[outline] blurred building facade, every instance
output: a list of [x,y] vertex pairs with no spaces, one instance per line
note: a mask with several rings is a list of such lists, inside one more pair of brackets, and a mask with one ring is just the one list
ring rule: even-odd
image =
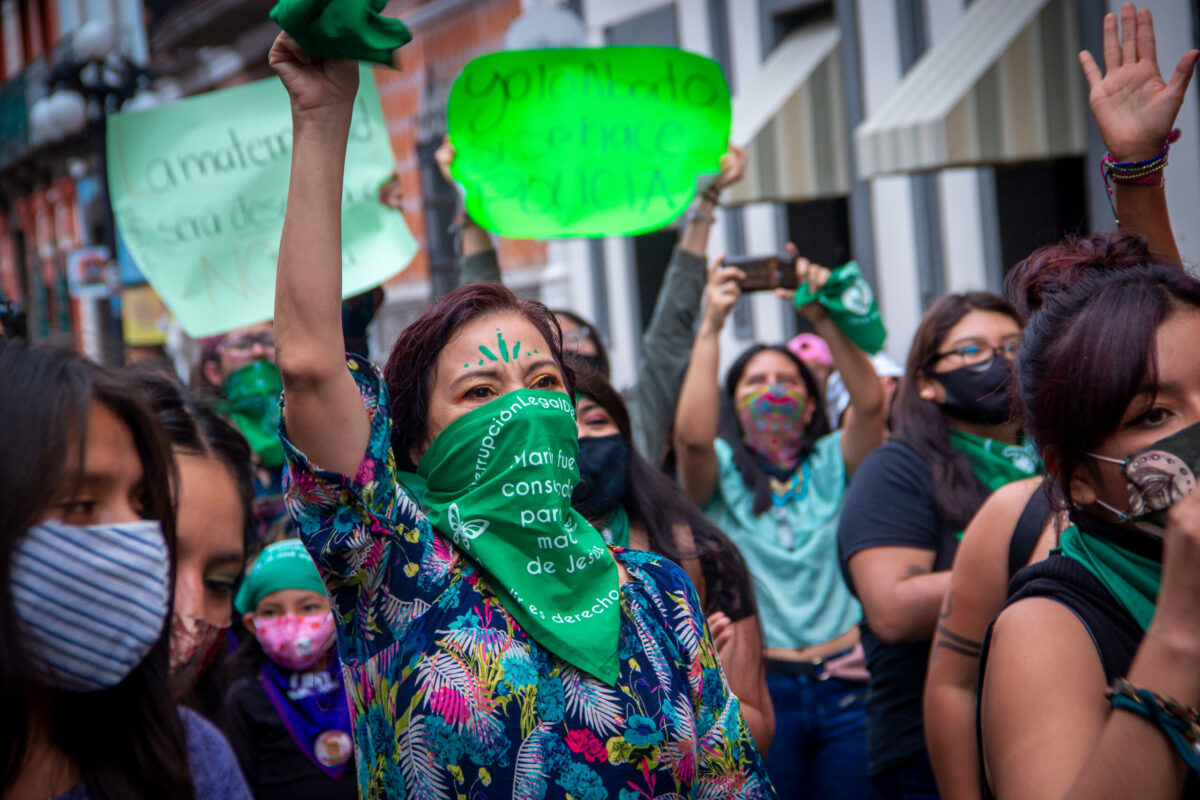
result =
[[[373,332],[373,352],[385,353],[396,334],[453,278],[455,192],[439,175],[433,156],[445,133],[445,103],[451,84],[467,60],[504,47],[504,35],[518,18],[547,3],[568,8],[582,20],[587,44],[667,44],[707,55],[722,64],[734,97],[734,140],[748,146],[751,160],[746,180],[727,195],[710,243],[710,253],[774,253],[789,239],[813,260],[832,265],[856,257],[877,289],[893,355],[902,357],[924,308],[944,291],[999,287],[1005,271],[1034,247],[1072,233],[1112,227],[1112,218],[1097,164],[1103,149],[1086,108],[1086,88],[1075,57],[1081,47],[1099,51],[1100,20],[1119,0],[392,0],[385,13],[405,19],[415,39],[400,52],[401,70],[375,69],[403,196],[403,214],[422,248],[413,264],[391,281]],[[0,0],[0,292],[28,305],[32,333],[102,357],[105,339],[118,338],[123,295],[127,344],[160,342],[162,314],[114,235],[103,176],[103,117],[132,102],[139,107],[267,76],[266,53],[278,29],[267,18],[272,0]],[[587,240],[497,241],[506,281],[520,293],[592,318],[611,350],[617,384],[630,382],[677,229],[673,226],[643,236]],[[1200,262],[1200,82],[1192,83],[1179,123],[1185,135],[1172,149],[1167,191],[1184,260]],[[765,294],[744,298],[725,334],[725,362],[750,340],[781,341],[802,324],[785,304]],[[1168,76],[1178,56],[1200,39],[1200,0],[1143,0],[1156,14],[1161,66]],[[110,296],[73,297],[68,269],[74,252],[107,246],[121,269]]]

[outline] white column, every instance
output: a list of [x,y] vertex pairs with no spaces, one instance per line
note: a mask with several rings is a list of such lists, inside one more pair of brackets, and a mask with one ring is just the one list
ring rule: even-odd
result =
[[606,238],[603,243],[605,255],[608,293],[607,297],[610,332],[610,344],[611,378],[613,385],[620,388],[630,385],[636,377],[637,340],[640,336],[639,313],[634,300],[638,296],[635,275],[635,267],[630,257],[630,242],[624,237]]
[[[922,314],[920,299],[914,213],[910,178],[906,176],[888,176],[870,180],[872,229],[874,239],[879,301],[882,316],[889,333],[886,350],[902,363]],[[894,4],[871,0],[860,0],[857,13],[862,61],[862,85],[865,115],[869,117],[887,98],[901,80],[898,28]]]

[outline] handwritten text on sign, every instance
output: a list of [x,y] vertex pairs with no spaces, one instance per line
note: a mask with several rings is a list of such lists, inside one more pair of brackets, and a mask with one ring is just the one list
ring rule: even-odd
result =
[[708,58],[669,47],[611,47],[607,48],[513,51],[485,55],[469,63],[455,82],[448,101],[448,131],[457,152],[452,173],[466,191],[466,209],[481,226],[505,236],[531,238],[633,234],[658,228],[678,217],[693,198],[697,175],[717,172],[730,130],[730,94],[719,65]]
[[[191,336],[207,336],[273,317],[275,267],[287,200],[292,140],[289,100],[281,83],[273,78],[152,108],[108,117],[108,164],[110,192],[117,224],[140,270]],[[394,160],[371,71],[363,68],[349,139],[342,199],[343,289],[347,296],[369,289],[406,267],[417,247],[400,214],[378,202],[378,189],[392,171]]]

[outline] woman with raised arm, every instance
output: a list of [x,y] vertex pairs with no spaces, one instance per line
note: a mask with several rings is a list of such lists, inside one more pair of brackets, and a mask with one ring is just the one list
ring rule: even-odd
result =
[[736,699],[729,691],[694,588],[682,570],[653,553],[607,550],[600,534],[569,505],[579,474],[572,373],[562,362],[561,336],[551,312],[492,283],[461,287],[444,296],[399,336],[382,375],[369,361],[342,353],[340,321],[340,199],[345,148],[358,73],[355,64],[310,58],[284,33],[271,51],[271,63],[291,95],[294,138],[291,183],[277,274],[276,316],[277,356],[284,383],[284,428],[289,508],[330,594],[351,710],[360,792],[369,797],[481,795],[597,799],[613,796],[697,795],[774,798]]
[[[836,531],[847,482],[865,456],[884,440],[883,389],[867,355],[836,327],[823,307],[813,303],[803,307],[843,374],[856,414],[845,430],[830,434],[823,402],[812,374],[786,346],[755,345],[730,366],[723,392],[718,382],[719,334],[740,293],[738,269],[723,267],[719,259],[710,272],[705,308],[677,412],[675,442],[681,482],[689,495],[740,549],[754,577],[766,647],[768,688],[777,721],[767,770],[774,782],[797,796],[858,798],[874,796],[866,772],[863,672],[846,664],[858,643],[857,626],[862,611],[843,583],[837,564]],[[815,295],[830,277],[827,269],[798,258],[797,277]],[[725,435],[718,436],[723,405],[727,409]]]
[[1019,395],[1028,429],[1039,447],[1059,503],[1069,511],[1070,523],[1051,557],[1020,572],[1010,589],[1010,600],[989,631],[983,647],[979,707],[985,797],[1057,800],[1064,798],[1162,800],[1200,796],[1200,758],[1193,747],[1200,690],[1200,494],[1192,491],[1200,464],[1200,363],[1194,355],[1200,336],[1200,282],[1151,253],[1143,239],[1127,234],[1098,235],[1039,249],[1010,272],[1005,289],[1027,319],[1019,361]]
[[[1028,560],[1040,561],[1055,543],[1064,521],[1048,526],[1049,500],[1040,480],[1031,479],[997,490],[972,521],[955,556],[950,588],[944,601],[930,658],[924,702],[929,748],[942,797],[948,800],[978,800],[980,793],[976,729],[979,643],[1006,600],[1009,581]],[[1170,85],[1162,81],[1155,59],[1153,21],[1147,8],[1135,13],[1131,6],[1124,9],[1123,29],[1137,44],[1136,58],[1123,59],[1115,14],[1105,17],[1104,46],[1107,74],[1102,78],[1089,52],[1079,54],[1092,87],[1091,108],[1110,155],[1118,161],[1151,157],[1163,147],[1177,115],[1198,53],[1185,54]],[[1121,218],[1121,229],[1142,233],[1164,260],[1177,262],[1179,257],[1171,231],[1160,173],[1151,183],[1115,183],[1115,203]]]

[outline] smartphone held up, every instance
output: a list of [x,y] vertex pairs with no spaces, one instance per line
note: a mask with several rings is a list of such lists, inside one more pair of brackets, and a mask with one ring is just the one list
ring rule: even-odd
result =
[[798,281],[795,268],[796,257],[789,253],[771,255],[727,257],[723,262],[725,267],[735,267],[741,270],[746,276],[738,282],[742,292],[751,292],[772,291],[776,289],[784,289],[793,290],[798,288]]

